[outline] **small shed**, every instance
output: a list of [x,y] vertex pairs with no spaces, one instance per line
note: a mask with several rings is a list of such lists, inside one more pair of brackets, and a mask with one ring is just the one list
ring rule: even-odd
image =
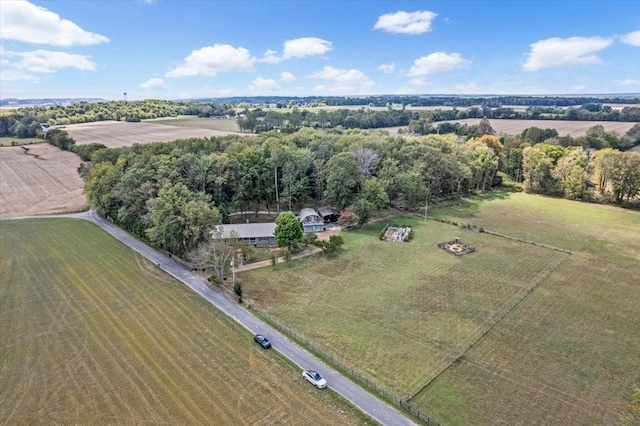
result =
[[329,207],[321,207],[319,208],[318,209],[318,213],[322,218],[325,223],[336,223],[338,219],[339,215],[338,212],[333,209]]
[[276,245],[275,234],[276,223],[249,223],[247,224],[232,224],[218,225],[217,230],[221,232],[225,237],[229,237],[234,232],[237,238],[244,241],[248,244],[256,246],[261,246]]
[[312,208],[304,208],[300,210],[299,219],[302,224],[304,232],[320,232],[325,231],[325,223],[321,216]]

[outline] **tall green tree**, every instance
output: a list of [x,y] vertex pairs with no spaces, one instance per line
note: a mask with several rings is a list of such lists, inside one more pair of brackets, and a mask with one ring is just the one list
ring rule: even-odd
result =
[[301,222],[297,218],[294,213],[290,211],[280,213],[280,214],[276,219],[275,239],[276,243],[279,247],[285,247],[291,250],[296,249],[302,242],[304,233]]
[[327,163],[326,168],[326,174],[327,186],[324,195],[327,202],[335,206],[338,210],[342,210],[349,205],[353,203],[358,193],[362,180],[362,174],[354,155],[348,152],[343,152],[333,156]]

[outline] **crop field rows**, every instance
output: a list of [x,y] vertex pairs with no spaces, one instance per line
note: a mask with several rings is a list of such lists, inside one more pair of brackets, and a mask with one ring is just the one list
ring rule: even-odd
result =
[[78,156],[70,152],[61,151],[57,148],[45,143],[41,143],[22,147],[4,147],[0,149],[0,217],[58,213],[65,211],[79,211],[87,206],[86,199],[83,193],[84,186],[82,180],[76,171],[82,161]]
[[568,255],[556,251],[486,235],[464,233],[465,241],[477,247],[476,253],[457,258],[437,248],[436,244],[450,239],[459,230],[451,225],[407,219],[413,222],[416,234],[428,236],[416,238],[409,244],[382,242],[377,240],[378,227],[366,233],[347,233],[345,254],[334,260],[314,259],[313,265],[302,261],[268,270],[242,272],[247,296],[256,299],[272,314],[358,371],[400,396],[412,396],[474,341],[533,286]]
[[179,139],[198,138],[217,136],[224,136],[236,133],[232,132],[187,126],[169,125],[172,121],[166,121],[167,124],[159,124],[155,122],[141,122],[104,121],[88,123],[76,124],[65,126],[64,130],[80,145],[92,143],[100,143],[112,148],[157,142],[167,142]]
[[275,353],[257,348],[248,333],[180,284],[88,222],[63,219],[42,219],[0,223],[0,248],[3,254],[0,266],[0,377],[0,417],[4,422],[20,424],[55,423],[82,423],[89,419],[96,423],[276,424],[281,423],[300,424],[302,419],[312,416],[325,424],[357,424],[363,419],[327,392],[319,393],[300,380],[299,372]]

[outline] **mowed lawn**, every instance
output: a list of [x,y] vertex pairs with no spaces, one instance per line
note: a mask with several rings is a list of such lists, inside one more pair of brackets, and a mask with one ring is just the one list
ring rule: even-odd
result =
[[[411,218],[397,218],[394,222],[414,225],[415,238],[409,243],[382,242],[377,237],[384,224],[375,224],[363,231],[342,232],[345,242],[344,251],[336,258],[316,256],[268,268],[242,272],[244,295],[266,311],[369,379],[402,397],[408,397],[417,392],[475,339],[515,302],[569,255],[564,253],[485,234],[472,233],[448,224]],[[457,257],[437,248],[438,243],[452,240],[456,236],[477,248],[475,253]]]
[[319,391],[301,379],[299,370],[274,351],[264,351],[255,344],[248,332],[145,259],[88,222],[70,219],[0,221],[0,423],[9,424],[308,424],[310,418],[321,424],[357,424],[368,421],[331,391]]
[[439,209],[436,214],[475,223],[489,229],[575,250],[573,254],[564,262],[509,315],[503,320],[456,364],[410,402],[447,424],[573,424],[579,425],[618,424],[622,408],[640,382],[640,213],[618,208],[516,193],[483,201],[470,200],[459,208]]

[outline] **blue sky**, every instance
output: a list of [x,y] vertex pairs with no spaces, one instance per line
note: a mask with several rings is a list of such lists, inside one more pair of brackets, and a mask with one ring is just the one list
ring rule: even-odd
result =
[[0,97],[36,98],[45,97],[96,97],[121,100],[125,91],[129,100],[153,98],[167,99],[256,95],[305,96],[391,94],[567,94],[640,93],[640,0],[608,1],[506,1],[332,1],[76,0],[52,1],[0,0]]

